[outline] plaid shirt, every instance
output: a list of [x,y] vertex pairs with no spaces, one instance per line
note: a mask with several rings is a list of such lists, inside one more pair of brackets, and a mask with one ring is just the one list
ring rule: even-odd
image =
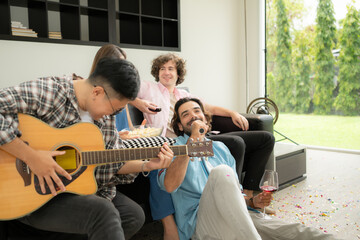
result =
[[[0,145],[8,143],[21,136],[21,132],[18,129],[18,122],[17,113],[22,113],[34,116],[55,128],[63,128],[76,123],[81,122],[78,103],[76,98],[71,76],[61,78],[55,77],[43,78],[23,83],[18,86],[0,89]],[[102,165],[95,168],[95,176],[98,186],[98,190],[97,194],[111,201],[116,193],[116,184],[127,184],[133,182],[137,174],[127,174],[121,175],[115,173],[125,164],[121,162],[112,164]],[[111,116],[107,116],[94,122],[103,133],[104,141],[107,149],[122,148],[122,144],[115,126],[115,117]]]

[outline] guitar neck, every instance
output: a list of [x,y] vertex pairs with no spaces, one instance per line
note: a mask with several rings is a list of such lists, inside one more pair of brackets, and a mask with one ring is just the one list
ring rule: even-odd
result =
[[[105,164],[135,160],[140,160],[153,158],[157,158],[160,151],[161,147],[150,147],[146,148],[141,148],[123,149],[119,149],[96,151],[91,151],[81,152],[82,165],[96,165]],[[188,155],[188,150],[186,145],[179,145],[177,146],[169,146],[173,152],[175,156]]]

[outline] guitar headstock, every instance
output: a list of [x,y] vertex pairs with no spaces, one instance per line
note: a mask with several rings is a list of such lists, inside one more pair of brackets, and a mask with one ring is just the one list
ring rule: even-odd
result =
[[205,140],[203,141],[191,141],[187,144],[188,152],[188,156],[193,157],[205,157],[214,156],[213,149],[212,141],[210,140]]

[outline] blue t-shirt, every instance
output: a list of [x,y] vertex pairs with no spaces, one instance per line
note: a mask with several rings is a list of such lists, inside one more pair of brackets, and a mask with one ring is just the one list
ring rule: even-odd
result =
[[[199,161],[196,157],[194,161],[189,161],[186,175],[181,185],[176,190],[171,193],[172,198],[175,209],[175,217],[179,233],[180,240],[187,240],[191,238],[195,230],[197,217],[197,213],[201,196],[204,188],[208,179],[209,173],[210,173],[209,164],[213,167],[223,164],[230,166],[234,170],[234,174],[237,176],[235,168],[235,161],[228,148],[221,142],[213,141],[213,146],[214,156],[208,158],[207,162],[204,160]],[[166,169],[158,170],[158,183],[161,189],[165,190],[164,184],[164,180]],[[189,137],[186,135],[176,138],[176,145],[185,145]]]

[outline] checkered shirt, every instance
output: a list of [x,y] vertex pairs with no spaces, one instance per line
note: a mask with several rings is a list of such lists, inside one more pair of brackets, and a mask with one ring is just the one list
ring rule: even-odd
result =
[[[21,133],[18,129],[18,122],[17,113],[22,113],[34,116],[51,126],[55,128],[63,128],[82,121],[79,112],[79,108],[72,82],[72,76],[66,77],[52,77],[42,78],[32,81],[25,82],[17,86],[8,88],[0,89],[0,146],[12,141],[17,137],[21,137]],[[115,163],[95,167],[95,176],[98,186],[98,190],[97,194],[111,201],[116,193],[116,189],[115,185],[132,183],[138,174],[116,174],[124,163]],[[106,149],[117,149],[123,147],[115,126],[115,117],[106,116],[95,123],[100,129],[103,134]]]

